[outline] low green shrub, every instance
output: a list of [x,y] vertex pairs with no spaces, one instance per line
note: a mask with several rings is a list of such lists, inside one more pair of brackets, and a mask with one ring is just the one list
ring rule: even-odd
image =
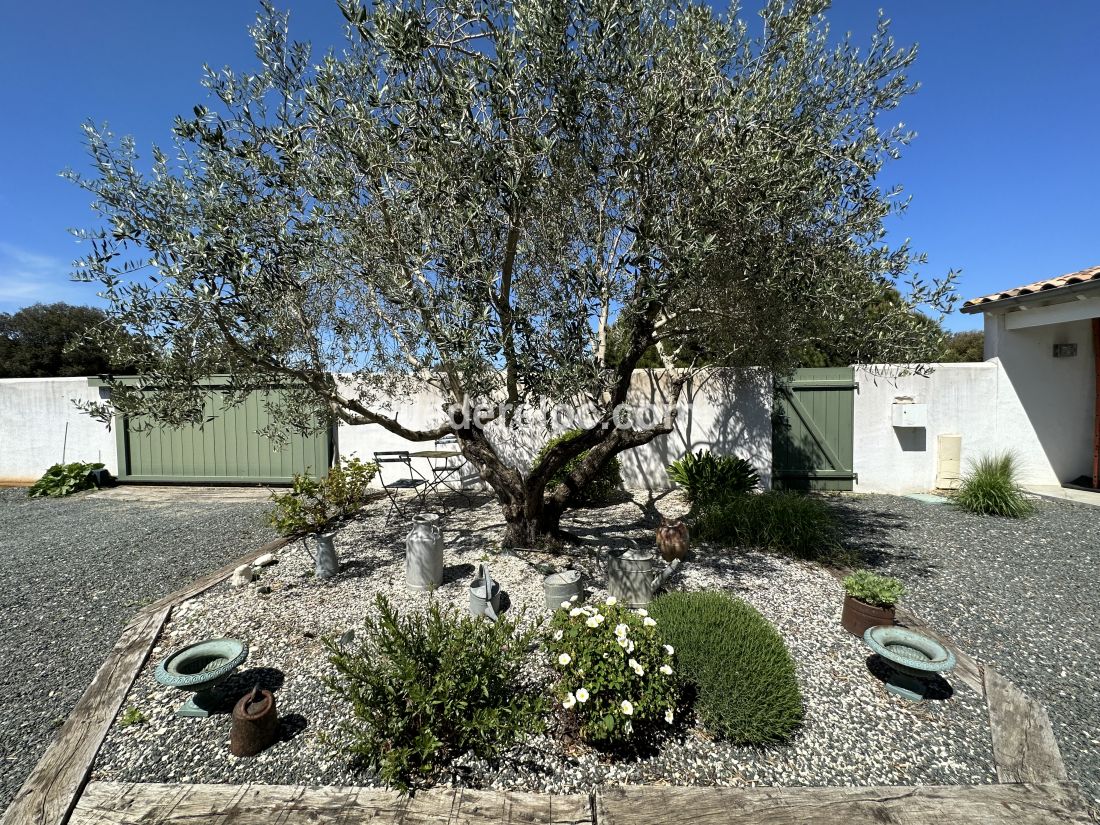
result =
[[781,637],[760,613],[744,602],[716,592],[674,592],[662,596],[651,603],[650,609],[668,643],[674,647],[683,677],[694,685],[697,691],[696,706],[703,724],[712,732],[736,744],[761,745],[787,741],[803,720],[803,706],[793,661]]
[[365,640],[356,648],[325,640],[336,675],[325,680],[334,693],[349,703],[354,720],[343,724],[342,748],[379,774],[386,783],[403,791],[431,784],[454,758],[471,751],[478,758],[492,760],[518,740],[541,730],[546,706],[544,695],[523,680],[524,659],[540,628],[519,629],[516,622],[502,617],[494,623],[440,608],[434,599],[427,610],[401,615],[380,595],[358,638]]
[[95,485],[91,477],[93,471],[103,469],[105,465],[99,462],[93,463],[74,462],[66,464],[55,464],[48,468],[41,478],[28,489],[29,497],[63,497],[73,493],[93,488]]
[[833,562],[846,556],[839,540],[839,524],[834,514],[820,498],[789,491],[769,491],[764,493],[730,497],[706,503],[695,518],[694,533],[701,539],[780,552],[799,558]]
[[[572,495],[571,502],[578,504],[600,504],[611,500],[622,485],[621,466],[618,457],[612,457],[586,486]],[[564,483],[567,476],[575,469],[589,452],[585,451],[570,460],[551,476],[546,486],[547,492]],[[563,433],[550,439],[542,448],[536,457],[535,464],[539,463],[551,448],[562,442],[570,440],[583,433],[580,429],[575,429]]]
[[268,514],[268,521],[280,535],[291,536],[322,530],[332,523],[353,513],[372,496],[370,484],[377,472],[377,464],[363,462],[357,458],[351,458],[342,464],[332,467],[324,477],[316,479],[307,474],[294,474],[290,491],[285,493],[272,493],[273,508]]
[[757,487],[759,480],[758,473],[749,461],[735,456],[719,456],[703,449],[693,454],[689,453],[669,466],[667,472],[670,479],[682,487],[688,500],[700,503],[729,496],[748,493]]
[[603,745],[642,740],[675,721],[681,685],[674,669],[673,650],[665,646],[656,621],[644,611],[632,612],[610,598],[603,605],[563,607],[556,612],[550,623],[546,643],[552,665],[558,673],[557,696],[566,712],[573,714],[582,737],[590,742]]
[[1017,473],[1015,456],[1010,453],[982,456],[963,478],[955,499],[958,505],[973,513],[1016,518],[1024,517],[1033,511],[1033,506],[1016,481]]
[[898,579],[877,574],[871,571],[861,570],[846,577],[843,581],[843,586],[847,595],[871,605],[886,608],[893,607],[905,594],[905,587]]

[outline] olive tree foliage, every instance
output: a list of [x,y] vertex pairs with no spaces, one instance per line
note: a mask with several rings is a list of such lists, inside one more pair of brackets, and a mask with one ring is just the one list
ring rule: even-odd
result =
[[[905,206],[899,190],[880,186],[879,171],[912,139],[905,127],[882,122],[914,85],[906,77],[915,52],[894,46],[883,19],[867,48],[827,37],[824,0],[766,3],[756,35],[736,11],[725,17],[689,0],[384,0],[342,0],[348,40],[321,57],[288,37],[288,17],[265,4],[252,31],[259,66],[249,73],[207,68],[204,83],[213,99],[176,123],[172,151],[155,148],[145,169],[131,141],[88,126],[93,176],[69,175],[94,195],[101,228],[84,233],[92,252],[77,263],[79,276],[101,284],[114,316],[133,334],[121,359],[139,365],[142,384],[114,387],[113,410],[175,423],[202,416],[196,378],[227,372],[231,400],[273,382],[288,386],[277,414],[286,425],[306,428],[326,419],[377,425],[413,441],[429,441],[453,430],[453,403],[485,408],[507,425],[515,409],[546,402],[593,405],[593,427],[551,449],[527,472],[506,463],[488,430],[474,425],[456,429],[464,453],[501,500],[509,544],[526,544],[554,531],[572,496],[614,455],[671,430],[684,385],[697,365],[685,353],[706,352],[710,367],[754,365],[780,372],[794,365],[795,343],[811,336],[857,338],[882,361],[920,361],[939,344],[911,320],[913,306],[948,307],[952,276],[928,284],[913,277],[920,258],[886,242],[882,220]],[[633,426],[617,418],[639,359],[655,351],[665,365],[670,411],[656,426]],[[401,421],[400,399],[427,383],[443,395],[438,426],[412,430]],[[853,322],[895,284],[908,296],[870,328]],[[582,453],[565,482],[546,491],[547,479]],[[613,323],[627,332],[607,359],[607,333]]]

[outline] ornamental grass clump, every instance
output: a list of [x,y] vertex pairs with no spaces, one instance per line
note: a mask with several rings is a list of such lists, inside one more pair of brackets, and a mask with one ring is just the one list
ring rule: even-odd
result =
[[701,508],[695,520],[694,534],[701,539],[773,551],[798,558],[830,562],[848,558],[841,544],[839,525],[835,515],[820,498],[791,491],[770,491],[759,494],[734,496],[710,502]]
[[552,665],[558,673],[556,697],[564,711],[573,716],[582,738],[596,745],[611,745],[641,740],[673,724],[677,719],[680,682],[675,670],[674,648],[664,642],[655,620],[643,609],[631,612],[612,597],[599,606],[580,606],[566,601],[551,620],[546,642]]
[[1017,468],[1015,456],[1011,453],[982,456],[964,477],[954,501],[966,510],[977,514],[1019,518],[1029,515],[1033,510],[1033,506],[1017,482]]
[[787,741],[802,723],[803,706],[793,661],[782,638],[762,615],[743,601],[716,592],[677,592],[663,595],[651,603],[650,608],[665,638],[676,650],[681,674],[696,690],[696,709],[703,724],[711,732],[736,744],[763,745]]
[[344,750],[380,776],[388,784],[404,792],[433,783],[453,759],[467,753],[491,761],[519,740],[542,729],[546,703],[543,692],[524,678],[527,650],[539,632],[538,627],[521,628],[517,622],[503,617],[492,623],[443,609],[433,600],[426,611],[399,615],[384,597],[378,596],[375,610],[366,616],[360,638],[366,640],[355,649],[327,639],[326,645],[337,674],[325,683],[350,706],[352,719],[344,724],[338,741]]

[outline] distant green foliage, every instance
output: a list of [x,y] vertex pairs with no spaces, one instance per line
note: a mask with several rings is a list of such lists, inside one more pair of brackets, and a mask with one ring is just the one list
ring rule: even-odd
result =
[[[612,457],[586,486],[571,497],[572,502],[578,504],[595,504],[604,503],[612,499],[615,493],[622,486],[621,467],[617,457]],[[565,463],[549,480],[546,488],[548,493],[564,482],[566,478],[586,456],[587,450]],[[577,428],[553,437],[543,446],[533,464],[538,465],[550,449],[561,442],[570,440],[583,433]]]
[[432,783],[452,759],[470,751],[478,758],[492,760],[520,739],[541,730],[546,703],[543,695],[524,679],[524,660],[539,628],[518,629],[517,623],[503,617],[493,623],[445,609],[432,599],[427,610],[399,615],[384,597],[378,596],[375,610],[367,614],[359,648],[352,651],[329,639],[325,642],[337,674],[325,683],[350,706],[354,718],[343,725],[343,747],[378,773],[385,782],[405,792]]
[[943,351],[939,359],[945,363],[959,362],[982,362],[984,358],[984,333],[980,331],[962,331],[949,334],[945,338]]
[[56,464],[47,469],[43,476],[30,487],[28,493],[32,497],[62,497],[77,492],[93,488],[95,485],[90,476],[92,471],[102,469],[105,465],[99,462],[91,463],[74,462],[66,464]]
[[25,307],[12,314],[0,313],[0,378],[79,376],[92,376],[113,371],[118,375],[130,371],[129,367],[119,363],[111,364],[112,339],[126,337],[117,324],[99,308],[58,303],[40,304]]
[[737,744],[760,745],[787,741],[803,719],[802,700],[792,659],[779,633],[754,609],[746,603],[715,592],[675,592],[660,597],[650,604],[650,610],[667,642],[674,647],[682,676],[697,686],[697,712],[708,730]]
[[847,595],[871,605],[886,608],[893,607],[905,594],[905,587],[897,578],[880,575],[870,571],[862,570],[847,576],[843,581],[843,586]]
[[667,472],[671,480],[683,487],[689,501],[702,503],[732,495],[745,494],[756,488],[759,483],[758,473],[749,461],[735,456],[716,455],[706,450],[700,450],[694,454],[690,453],[668,466]]
[[371,495],[370,484],[377,472],[377,464],[363,462],[357,458],[351,458],[342,465],[333,466],[323,478],[315,479],[308,474],[294,474],[290,492],[284,493],[272,493],[273,508],[268,514],[268,522],[282,535],[289,536],[319,531],[338,520],[354,513]]
[[964,477],[955,498],[957,504],[970,512],[986,515],[993,515],[1016,518],[1024,517],[1033,511],[1033,506],[1017,483],[1016,457],[1011,453],[1006,453],[984,456],[978,460]]
[[759,494],[734,496],[708,503],[701,508],[695,520],[695,534],[701,539],[770,550],[804,559],[834,561],[845,555],[839,540],[839,528],[835,515],[820,498],[789,491],[770,491]]

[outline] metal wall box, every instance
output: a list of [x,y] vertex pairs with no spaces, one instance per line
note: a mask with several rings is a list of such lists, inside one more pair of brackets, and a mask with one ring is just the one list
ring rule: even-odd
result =
[[892,425],[895,427],[922,428],[927,426],[927,405],[918,403],[893,403],[892,408]]
[[1074,357],[1077,355],[1077,347],[1076,343],[1062,343],[1053,345],[1053,355],[1055,358]]

